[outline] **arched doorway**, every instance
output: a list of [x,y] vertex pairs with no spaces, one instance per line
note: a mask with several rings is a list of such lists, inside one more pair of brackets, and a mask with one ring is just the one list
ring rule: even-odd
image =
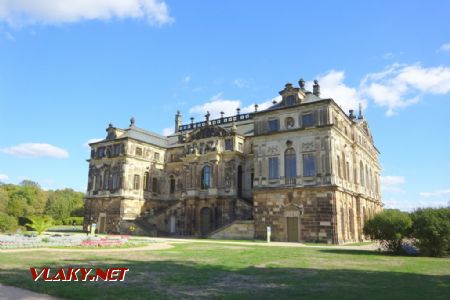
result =
[[211,230],[211,212],[209,207],[205,207],[201,209],[200,214],[200,232],[202,236],[206,236]]
[[243,175],[242,166],[238,166],[237,183],[237,195],[240,199],[242,197],[243,179]]

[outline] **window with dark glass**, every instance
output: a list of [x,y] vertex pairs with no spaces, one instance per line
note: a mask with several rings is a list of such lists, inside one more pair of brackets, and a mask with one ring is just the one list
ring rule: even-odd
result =
[[123,145],[119,144],[115,144],[113,147],[113,155],[116,156],[120,155],[121,153],[121,146]]
[[109,190],[110,180],[109,180],[110,175],[109,171],[105,171],[104,176],[103,185],[103,189],[105,190]]
[[309,127],[314,126],[314,117],[312,113],[310,113],[302,115],[302,127]]
[[294,178],[297,176],[296,171],[296,154],[294,149],[292,148],[290,148],[286,150],[285,155],[285,177],[288,178]]
[[171,175],[170,178],[170,194],[174,194],[175,192],[175,179],[173,175]]
[[211,175],[211,167],[207,165],[208,166],[204,166],[201,173],[201,189],[207,189],[210,187]]
[[153,177],[152,182],[152,192],[157,193],[158,191],[158,179],[155,177]]
[[159,161],[160,157],[160,156],[159,152],[155,152],[154,155],[154,160]]
[[149,188],[149,172],[145,172],[144,177],[143,186],[143,190],[148,190]]
[[99,158],[103,158],[105,155],[105,147],[99,147],[97,150],[97,157]]
[[229,150],[229,151],[233,150],[233,140],[231,139],[226,139],[225,142],[225,150]]
[[291,106],[295,104],[296,104],[296,99],[295,95],[289,95],[291,96],[287,96],[286,99],[286,104],[287,106]]
[[269,120],[268,123],[268,128],[269,132],[274,132],[278,131],[280,126],[279,125],[279,120],[277,119],[272,119],[274,120]]
[[308,177],[309,176],[315,176],[316,174],[316,166],[314,154],[303,154],[303,175]]
[[278,157],[272,157],[268,159],[269,165],[269,179],[278,179],[279,177],[279,162]]
[[133,185],[134,189],[137,190],[140,188],[140,176],[136,174],[135,176],[134,174],[134,178]]
[[138,147],[137,147],[135,151],[135,155],[140,156],[142,156],[142,148]]
[[119,188],[119,175],[118,173],[114,173],[112,176],[112,188],[113,190]]

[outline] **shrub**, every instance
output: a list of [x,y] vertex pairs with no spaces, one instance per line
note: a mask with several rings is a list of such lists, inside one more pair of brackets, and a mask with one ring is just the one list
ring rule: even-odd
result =
[[412,227],[412,234],[416,241],[416,245],[420,250],[421,254],[428,256],[443,256],[450,253],[450,209],[444,208],[435,209],[431,208],[426,208],[424,209],[419,209],[412,213],[413,226]]
[[69,217],[64,219],[63,218],[62,223],[65,225],[72,225],[75,220],[75,225],[83,225],[84,219],[83,217]]
[[402,253],[402,240],[409,235],[411,231],[412,223],[411,219],[408,214],[400,211],[387,209],[373,217],[372,219],[368,220],[364,226],[364,233],[373,239],[378,240],[390,251],[396,253]]
[[31,216],[33,217],[29,217],[29,218],[31,221],[32,222],[26,225],[28,226],[35,230],[38,234],[39,235],[46,231],[49,228],[53,225],[53,221],[51,217],[47,216]]
[[8,215],[4,213],[0,212],[0,232],[8,232],[12,231],[16,229],[18,225],[17,218]]

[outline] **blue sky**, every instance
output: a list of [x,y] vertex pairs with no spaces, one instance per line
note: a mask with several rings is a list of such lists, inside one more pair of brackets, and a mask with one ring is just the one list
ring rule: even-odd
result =
[[37,181],[46,189],[69,187],[84,191],[87,180],[89,150],[85,145],[88,140],[105,137],[105,129],[110,122],[119,127],[128,127],[130,116],[136,117],[136,126],[167,134],[173,126],[174,114],[179,108],[186,123],[192,115],[198,120],[208,109],[215,115],[222,109],[233,114],[236,108],[249,109],[255,102],[263,106],[273,99],[288,81],[296,84],[301,76],[308,82],[319,78],[323,96],[330,96],[347,109],[362,103],[378,148],[381,152],[383,199],[387,206],[410,210],[415,207],[445,205],[450,199],[450,146],[448,117],[450,112],[450,3],[443,1],[347,1],[205,1],[115,0],[92,1],[34,0],[1,0],[0,8],[0,181],[17,183],[26,178]]

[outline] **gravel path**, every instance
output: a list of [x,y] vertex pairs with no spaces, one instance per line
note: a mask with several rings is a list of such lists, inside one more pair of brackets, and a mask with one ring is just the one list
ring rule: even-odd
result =
[[79,248],[75,249],[49,248],[31,248],[9,249],[0,249],[0,253],[23,252],[38,252],[36,251],[54,252],[103,252],[101,253],[108,252],[121,252],[140,251],[159,250],[166,249],[174,247],[168,243],[162,242],[160,243],[156,243],[146,246],[131,248],[115,248],[117,249],[112,248],[106,249],[96,248],[81,249]]
[[42,294],[19,288],[10,286],[7,286],[0,284],[0,300],[57,300],[60,298],[56,298],[48,295]]

